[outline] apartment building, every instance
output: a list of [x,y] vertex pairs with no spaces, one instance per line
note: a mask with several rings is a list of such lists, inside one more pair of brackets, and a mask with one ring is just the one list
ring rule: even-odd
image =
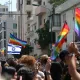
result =
[[[41,47],[37,44],[36,40],[38,39],[38,35],[36,34],[36,30],[40,28],[43,28],[46,21],[51,19],[50,18],[49,16],[52,14],[52,6],[49,2],[48,0],[17,0],[17,6],[18,14],[21,14],[19,15],[18,16],[18,35],[19,33],[18,37],[24,40],[27,40],[28,44],[29,44],[34,47],[34,50],[32,54],[34,53],[35,54],[41,54],[41,50],[39,48]],[[56,14],[52,16],[53,18],[54,19],[50,21],[52,21],[51,24],[52,22],[50,29],[51,32],[51,26],[53,31],[53,33],[52,31],[53,35],[53,39],[55,39],[52,41],[56,41],[57,37],[58,34],[61,28],[60,23],[60,15],[58,14]],[[34,4],[36,5],[33,5]]]
[[17,8],[18,14],[21,14],[19,15],[18,16],[18,33],[19,35],[17,36],[23,40],[27,40],[27,39],[26,35],[29,30],[30,30],[28,26],[30,26],[30,21],[32,21],[32,18],[31,17],[35,15],[34,11],[35,7],[34,8],[32,4],[37,2],[34,0],[17,0]]
[[[75,24],[74,20],[75,16],[75,9],[76,7],[80,7],[80,0],[68,0],[59,6],[55,8],[55,12],[61,15],[61,28],[63,25],[65,20],[70,28],[70,31],[68,35],[67,36],[67,43],[69,43],[73,41],[73,38],[75,42],[76,41],[78,41],[76,35],[75,37],[74,30]],[[66,48],[66,44],[64,44],[63,47],[63,49]],[[74,38],[73,35],[73,33],[74,34]]]
[[[0,49],[5,47],[7,51],[7,45],[9,40],[10,34],[11,33],[15,36],[17,37],[17,23],[16,14],[15,16],[16,12],[10,12],[8,11],[8,7],[4,5],[0,5],[0,15],[1,13],[0,20]],[[2,8],[2,6],[3,6],[3,7]],[[3,11],[3,9],[4,9],[4,10]],[[4,11],[5,11],[5,12],[4,13]]]
[[[0,5],[0,50],[2,48],[5,46],[6,47],[6,44],[5,43],[6,43],[6,40],[5,39],[6,39],[6,36],[2,36],[7,33],[5,31],[3,31],[2,26],[4,26],[2,25],[2,17],[3,17],[3,14],[7,13],[8,12],[8,7],[3,5]],[[4,21],[4,25],[6,25]],[[4,19],[7,18],[5,17]],[[5,38],[5,39],[4,39]]]
[[[35,56],[37,54],[38,55],[42,54],[42,52],[40,48],[40,46],[37,41],[38,37],[37,32],[36,34],[36,30],[40,29],[38,28],[43,28],[46,21],[49,20],[50,13],[52,12],[52,7],[49,3],[48,0],[35,0],[37,3],[32,6],[36,6],[35,11],[35,16],[33,17],[33,21],[31,22],[30,29],[30,36],[29,34],[31,44],[34,48],[33,53]],[[44,52],[44,54],[45,54],[45,53]]]

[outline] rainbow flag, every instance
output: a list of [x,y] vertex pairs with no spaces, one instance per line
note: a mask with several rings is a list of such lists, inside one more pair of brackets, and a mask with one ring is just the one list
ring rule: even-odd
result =
[[28,43],[27,42],[19,39],[10,33],[10,36],[9,43],[16,45],[24,46]]
[[51,58],[52,60],[56,59],[56,58],[58,55],[62,46],[65,41],[66,43],[65,39],[70,29],[69,28],[67,24],[68,23],[64,23],[63,27],[58,37],[58,39],[56,43],[55,44],[54,50],[52,52]]
[[80,38],[80,8],[76,8],[75,11],[75,32],[76,32],[79,39],[80,39],[79,36]]
[[0,50],[1,54],[4,54],[5,48],[3,48]]

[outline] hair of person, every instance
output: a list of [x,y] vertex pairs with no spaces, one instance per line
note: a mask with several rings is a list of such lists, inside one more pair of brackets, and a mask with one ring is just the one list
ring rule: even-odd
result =
[[22,57],[20,61],[21,63],[28,66],[29,67],[33,67],[36,61],[35,57],[28,55],[23,57]]
[[65,61],[65,56],[69,54],[70,53],[66,50],[62,50],[59,55],[60,59],[63,61]]
[[48,55],[42,55],[40,59],[41,64],[46,64],[46,63],[48,59]]
[[62,68],[60,64],[61,63],[55,62],[54,61],[51,65],[50,71],[52,79],[55,80],[61,80]]
[[34,72],[29,68],[27,67],[23,67],[19,69],[17,73],[18,77],[22,76],[22,80],[28,80],[26,79],[31,80],[32,80],[34,76]]

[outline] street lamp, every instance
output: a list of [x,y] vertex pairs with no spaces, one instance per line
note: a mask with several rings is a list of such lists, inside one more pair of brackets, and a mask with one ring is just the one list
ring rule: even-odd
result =
[[49,17],[50,24],[51,32],[51,51],[52,49],[53,38],[52,27],[52,11],[48,8],[44,6],[36,4],[31,4],[34,6],[40,6],[47,9],[50,13],[48,17]]

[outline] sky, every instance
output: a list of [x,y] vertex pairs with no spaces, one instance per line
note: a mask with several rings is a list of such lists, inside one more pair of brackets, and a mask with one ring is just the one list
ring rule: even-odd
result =
[[[5,3],[7,5],[10,11],[16,11],[16,2],[17,0],[4,0],[0,0],[0,4],[4,5]],[[11,4],[9,6],[8,1],[11,1],[9,2],[13,1],[12,2],[12,5]],[[12,6],[12,8],[10,7]]]

